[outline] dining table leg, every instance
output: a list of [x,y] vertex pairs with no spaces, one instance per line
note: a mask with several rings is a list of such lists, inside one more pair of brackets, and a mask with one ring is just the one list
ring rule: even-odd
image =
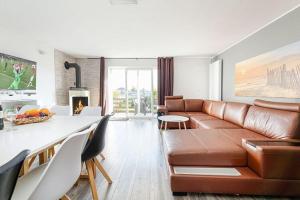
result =
[[165,122],[165,127],[164,127],[166,131],[167,127],[167,122]]
[[182,123],[178,122],[179,128],[181,131],[181,124]]
[[41,165],[47,162],[48,159],[47,154],[47,150],[44,151],[39,154],[39,165]]

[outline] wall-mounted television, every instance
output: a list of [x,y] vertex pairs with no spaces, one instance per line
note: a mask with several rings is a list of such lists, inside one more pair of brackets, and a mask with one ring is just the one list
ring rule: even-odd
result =
[[37,63],[33,61],[28,60],[12,56],[0,53],[0,90],[20,90],[35,91],[36,89],[36,69]]

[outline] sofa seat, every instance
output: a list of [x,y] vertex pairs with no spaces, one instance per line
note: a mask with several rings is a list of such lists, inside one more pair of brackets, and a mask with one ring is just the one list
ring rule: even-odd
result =
[[200,121],[210,120],[214,120],[217,119],[217,118],[204,113],[193,114],[189,113],[190,117],[190,120],[191,128],[197,129],[201,129],[202,128],[199,124]]
[[190,116],[199,116],[208,115],[202,112],[184,112]]
[[225,137],[226,137],[232,141],[234,143],[238,145],[242,146],[242,139],[252,140],[255,139],[267,140],[271,138],[269,138],[255,132],[245,129],[217,129],[220,130],[219,134],[220,134]]
[[224,120],[216,119],[214,119],[212,120],[199,121],[198,123],[200,128],[209,129],[241,129],[241,127],[232,123],[228,122]]
[[169,164],[173,166],[247,166],[247,154],[245,150],[239,145],[235,144],[232,140],[225,135],[219,134],[223,131],[221,129],[211,130],[207,130],[191,129],[186,131],[180,130],[170,130],[163,133],[164,145],[165,151]]
[[207,114],[201,113],[203,114],[198,113],[200,114],[192,115],[194,114],[188,114],[190,115],[190,119],[194,121],[196,123],[201,122],[199,121],[211,120],[215,120],[218,118],[209,115]]

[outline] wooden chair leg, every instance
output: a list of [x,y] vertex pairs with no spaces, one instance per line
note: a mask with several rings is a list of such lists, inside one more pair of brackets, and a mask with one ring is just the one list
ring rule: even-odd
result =
[[36,155],[32,157],[29,162],[29,169],[35,160],[37,156],[38,155]]
[[23,163],[23,165],[19,174],[19,176],[22,176],[26,174],[29,170],[29,162],[26,158]]
[[72,200],[66,195],[65,195],[61,198],[59,199],[61,200]]
[[101,156],[102,160],[105,160],[105,156],[101,153],[100,154],[100,158]]
[[96,171],[96,167],[94,162],[91,162],[93,173],[95,179],[97,174]]
[[91,160],[89,160],[85,162],[86,164],[86,166],[89,178],[89,181],[92,193],[93,199],[94,200],[98,200],[98,196],[95,182],[93,172],[93,161]]
[[93,160],[95,164],[99,170],[108,182],[110,185],[112,182],[112,181],[110,177],[99,161],[95,158]]

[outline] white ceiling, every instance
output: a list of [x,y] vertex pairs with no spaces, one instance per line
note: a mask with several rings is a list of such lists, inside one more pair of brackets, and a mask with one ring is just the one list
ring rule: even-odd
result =
[[142,57],[214,55],[221,51],[300,4],[300,0],[139,0],[138,5],[111,5],[108,0],[0,0],[0,31],[4,29],[13,34],[22,34],[27,40],[46,44],[75,56],[88,57],[98,56],[115,57]]

